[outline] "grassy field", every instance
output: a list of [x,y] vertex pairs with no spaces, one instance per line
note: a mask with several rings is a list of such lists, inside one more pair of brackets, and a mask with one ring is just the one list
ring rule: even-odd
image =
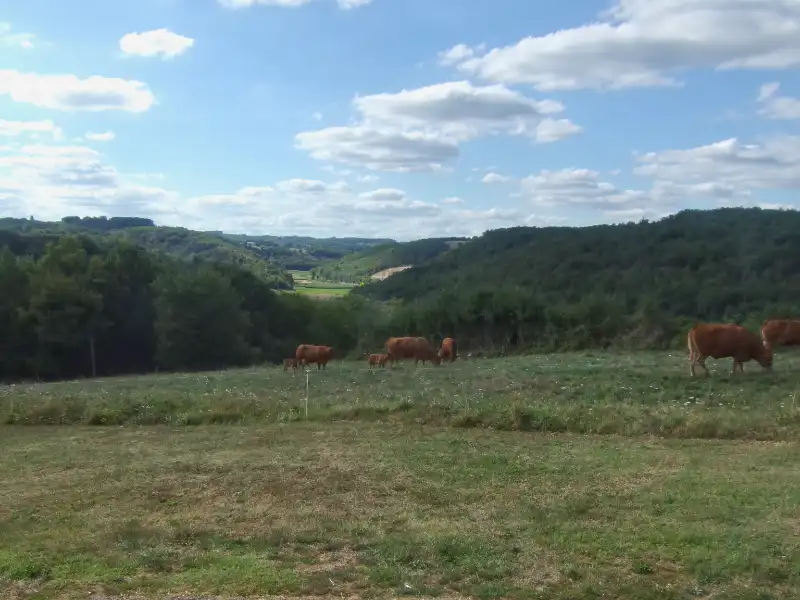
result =
[[346,295],[354,287],[352,284],[320,281],[310,279],[310,271],[302,271],[293,270],[289,271],[293,278],[295,285],[295,292],[307,295],[319,297],[336,297]]
[[710,363],[713,377],[690,380],[684,353],[619,355],[596,353],[459,361],[449,366],[368,370],[365,363],[333,362],[326,371],[310,373],[308,417],[305,412],[305,377],[270,368],[187,375],[169,375],[2,387],[0,396],[0,598],[84,598],[93,593],[161,599],[164,594],[373,598],[407,596],[568,599],[596,598],[760,600],[800,598],[800,406],[800,359],[781,353],[771,376],[749,365],[744,376],[728,377],[729,361]]
[[284,423],[303,420],[324,422],[342,420],[572,433],[669,436],[687,438],[783,440],[800,440],[800,356],[779,353],[773,374],[763,373],[755,363],[747,363],[745,375],[729,376],[730,361],[708,362],[713,376],[690,378],[685,353],[594,354],[556,354],[495,359],[461,360],[438,367],[401,363],[397,367],[369,370],[365,361],[333,361],[326,370],[310,372],[308,412],[306,416],[306,377],[274,367],[194,374],[132,377],[32,385],[24,384],[0,388],[0,424],[55,424],[124,425],[147,424],[188,425],[223,423]]

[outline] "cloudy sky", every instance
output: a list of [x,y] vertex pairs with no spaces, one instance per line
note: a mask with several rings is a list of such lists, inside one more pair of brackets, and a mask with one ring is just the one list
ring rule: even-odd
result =
[[29,0],[0,3],[0,214],[53,220],[66,215],[150,216],[160,224],[249,233],[393,237],[400,240],[437,235],[479,235],[483,230],[518,225],[576,225],[658,218],[685,208],[728,206],[795,207],[800,176],[800,0],[643,0],[544,2],[524,0]]

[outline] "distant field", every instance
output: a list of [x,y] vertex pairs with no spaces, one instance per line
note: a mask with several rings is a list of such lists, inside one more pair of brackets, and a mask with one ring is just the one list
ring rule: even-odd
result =
[[293,270],[289,271],[293,278],[295,283],[295,292],[307,295],[321,297],[334,297],[346,295],[354,286],[353,284],[317,281],[312,280],[309,271],[302,271]]
[[772,375],[748,362],[744,376],[728,377],[729,361],[708,362],[713,376],[689,379],[686,353],[611,354],[598,352],[459,361],[449,365],[368,370],[365,362],[332,362],[326,371],[311,371],[307,416],[304,374],[285,373],[281,367],[0,387],[0,598],[86,598],[93,594],[145,598],[204,596],[379,598],[405,596],[498,598],[683,600],[688,599],[792,599],[800,597],[800,443],[800,356],[780,353]]

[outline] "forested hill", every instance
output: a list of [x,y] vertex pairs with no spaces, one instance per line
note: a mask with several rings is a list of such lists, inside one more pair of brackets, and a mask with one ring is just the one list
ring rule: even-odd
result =
[[338,260],[326,262],[312,270],[314,278],[352,283],[368,282],[371,275],[386,269],[408,265],[422,264],[445,253],[466,242],[467,238],[450,237],[448,238],[438,238],[422,239],[409,242],[398,242],[390,241],[346,256]]
[[[337,259],[372,246],[393,241],[385,239],[337,238],[320,239],[292,236],[249,236],[210,232],[195,231],[183,228],[158,226],[150,219],[137,217],[84,217],[70,216],[56,222],[39,221],[31,219],[0,218],[0,246],[25,244],[39,247],[43,250],[45,241],[64,234],[90,234],[96,236],[108,236],[125,237],[146,248],[191,261],[195,257],[222,263],[234,263],[243,265],[273,287],[289,290],[294,284],[287,269],[308,270],[328,260]],[[9,236],[13,233],[25,234],[26,241],[12,240]]]
[[535,228],[521,227],[492,231],[416,267],[359,288],[356,293],[383,300],[390,299],[432,301],[442,293],[473,296],[482,291],[499,298],[504,290],[525,295],[547,305],[570,306],[596,301],[611,302],[629,311],[644,309],[662,311],[669,315],[700,319],[736,318],[743,314],[771,312],[800,314],[800,211],[725,208],[707,211],[687,210],[659,221],[575,228],[561,227]]

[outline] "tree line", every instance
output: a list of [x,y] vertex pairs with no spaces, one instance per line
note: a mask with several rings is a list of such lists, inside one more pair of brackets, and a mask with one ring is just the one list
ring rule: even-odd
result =
[[577,229],[553,228],[517,228],[489,232],[414,269],[357,289],[341,299],[319,300],[278,290],[246,265],[196,256],[188,260],[147,249],[128,238],[77,234],[0,234],[0,380],[67,378],[169,370],[186,371],[281,362],[301,343],[332,345],[338,358],[358,358],[381,349],[389,336],[421,335],[438,345],[445,336],[457,338],[460,353],[486,356],[518,352],[614,348],[637,349],[684,348],[686,331],[695,321],[741,322],[756,331],[766,317],[800,317],[800,222],[795,212],[727,210],[683,213],[660,222]]

